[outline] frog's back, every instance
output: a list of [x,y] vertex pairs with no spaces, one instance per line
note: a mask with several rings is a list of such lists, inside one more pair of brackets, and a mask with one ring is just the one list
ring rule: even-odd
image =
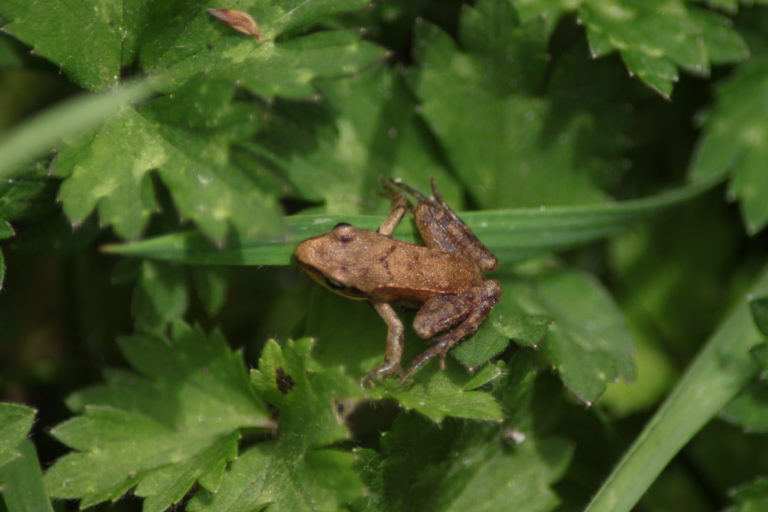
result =
[[383,274],[378,281],[378,286],[369,293],[375,299],[415,305],[421,304],[431,297],[438,295],[447,295],[460,293],[480,284],[484,279],[474,263],[466,257],[423,246],[392,239],[391,243],[377,255],[378,268]]

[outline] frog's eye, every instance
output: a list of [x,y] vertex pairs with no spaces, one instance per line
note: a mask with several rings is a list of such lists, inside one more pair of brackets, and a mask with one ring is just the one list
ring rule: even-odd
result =
[[342,243],[346,243],[350,242],[355,239],[357,231],[355,227],[347,223],[339,223],[333,228],[333,233],[337,240]]

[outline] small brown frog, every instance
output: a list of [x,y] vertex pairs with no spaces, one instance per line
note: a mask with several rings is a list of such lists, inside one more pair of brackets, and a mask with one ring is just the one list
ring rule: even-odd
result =
[[[441,198],[433,177],[432,182],[433,197],[427,197],[398,180],[392,180],[384,185],[392,201],[391,213],[377,231],[363,230],[346,223],[339,223],[328,233],[305,240],[295,249],[295,256],[302,269],[317,282],[346,297],[370,301],[388,327],[385,363],[364,376],[363,382],[391,374],[401,375],[403,380],[410,378],[417,370],[434,357],[440,356],[442,368],[448,351],[460,341],[475,332],[501,297],[501,288],[497,282],[485,279],[480,271],[493,271],[497,266],[497,260]],[[441,333],[432,346],[415,359],[404,374],[401,365],[404,342],[403,325],[391,303],[418,308],[413,324],[414,330],[422,338],[427,339]],[[395,239],[390,236],[411,205],[403,192],[409,193],[419,201],[412,211],[425,246],[415,245]]]

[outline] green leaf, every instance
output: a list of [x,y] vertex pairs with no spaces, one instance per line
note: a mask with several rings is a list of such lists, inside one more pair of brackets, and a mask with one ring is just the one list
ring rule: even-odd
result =
[[549,18],[555,21],[567,11],[575,10],[584,0],[519,0],[515,3],[515,7],[520,16],[522,22],[526,23],[538,17],[544,17]]
[[39,161],[32,164],[21,172],[15,177],[0,182],[0,218],[15,222],[30,222],[38,220],[55,210],[53,203],[58,187],[57,181],[52,179],[48,175],[48,166]]
[[168,89],[176,88],[192,77],[203,72],[208,76],[238,83],[261,96],[307,97],[315,93],[311,82],[320,77],[338,77],[354,73],[384,56],[384,51],[373,44],[361,41],[359,33],[351,31],[315,31],[297,38],[290,38],[300,32],[287,32],[323,17],[364,6],[359,0],[339,2],[316,0],[301,2],[242,2],[238,8],[251,14],[258,24],[264,42],[243,36],[209,15],[207,11],[208,3],[197,0],[191,6],[189,2],[167,2],[150,6],[147,15],[152,20],[144,30],[140,60],[145,71],[158,74],[169,79]]
[[[31,46],[34,52],[49,59],[65,70],[72,80],[89,89],[101,91],[117,84],[120,73],[123,34],[137,29],[132,24],[126,25],[123,20],[124,12],[122,2],[111,1],[98,4],[80,3],[69,5],[59,2],[29,2],[22,0],[6,0],[0,7],[0,15],[11,21],[3,29]],[[83,32],[88,33],[88,44],[83,44]]]
[[80,499],[82,508],[107,500],[115,500],[135,486],[137,495],[146,497],[145,510],[163,510],[183,497],[195,482],[210,490],[217,488],[226,463],[236,457],[240,428],[266,427],[270,421],[265,407],[258,399],[248,381],[242,357],[228,348],[221,335],[215,333],[206,338],[200,331],[175,323],[171,339],[143,336],[125,339],[120,344],[123,353],[138,373],[113,370],[105,375],[108,384],[87,389],[72,396],[68,405],[82,415],[56,426],[51,434],[76,451],[58,459],[45,476],[47,489],[54,497]]
[[9,134],[5,136],[0,144],[0,177],[4,178],[19,172],[23,165],[48,151],[64,137],[75,135],[92,128],[116,113],[126,105],[147,98],[154,90],[149,78],[135,83],[116,88],[104,93],[81,95],[56,105],[17,127]]
[[0,494],[8,512],[35,511],[45,512],[53,510],[44,488],[41,471],[34,444],[27,438],[34,422],[36,410],[19,404],[0,402]]
[[[348,374],[358,379],[383,362],[387,330],[385,324],[372,308],[364,302],[354,301],[318,287],[314,287],[308,303],[306,324],[303,333],[317,340],[313,355],[324,367],[343,366]],[[411,329],[406,329],[406,358],[424,348],[424,342],[412,335]],[[410,324],[407,316],[403,315],[403,324]]]
[[737,11],[739,4],[739,0],[707,0],[706,4],[713,7],[716,7],[730,13],[734,13]]
[[733,505],[726,509],[730,512],[759,512],[768,508],[768,480],[763,477],[751,483],[736,489],[730,493],[732,497]]
[[500,421],[503,417],[501,408],[492,395],[484,391],[473,390],[500,376],[498,368],[491,366],[487,367],[490,371],[478,371],[479,380],[451,364],[444,371],[434,364],[417,373],[413,383],[400,384],[392,379],[382,382],[367,393],[374,398],[395,398],[404,409],[416,411],[436,422],[441,422],[447,417],[464,418],[477,420]]
[[200,493],[190,504],[190,509],[197,511],[252,511],[268,505],[271,511],[333,511],[343,509],[342,505],[362,495],[363,489],[359,477],[354,470],[355,456],[351,453],[327,446],[346,439],[350,436],[336,412],[339,404],[357,398],[360,394],[358,385],[340,370],[320,367],[311,357],[312,341],[307,338],[288,342],[281,348],[273,339],[266,344],[257,370],[252,370],[251,379],[261,396],[281,412],[276,442],[262,442],[242,453],[224,474],[219,491]]
[[0,467],[8,463],[19,456],[19,443],[26,439],[34,421],[35,415],[35,410],[18,404],[0,402]]
[[289,340],[283,349],[272,339],[266,344],[259,362],[259,369],[251,371],[251,380],[261,397],[279,409],[281,413],[278,436],[290,437],[302,433],[301,439],[293,441],[304,448],[323,446],[348,438],[348,432],[335,413],[332,402],[336,400],[346,400],[359,397],[360,392],[356,382],[339,369],[320,366],[309,356],[313,343],[310,338],[303,338],[294,342]]
[[[0,240],[8,238],[14,236],[14,231],[10,224],[9,224],[4,220],[0,217]],[[0,252],[0,289],[2,289],[4,281],[5,273],[6,269],[4,256],[1,250]]]
[[705,43],[708,55],[713,64],[719,64],[736,62],[747,59],[750,55],[749,48],[738,32],[734,30],[732,20],[715,12],[690,6],[689,14],[699,26]]
[[[751,349],[752,355],[759,364],[763,366],[768,368],[768,342],[757,345]],[[760,332],[762,333],[762,329]]]
[[[421,100],[421,113],[437,137],[451,163],[480,205],[487,208],[595,203],[606,199],[606,195],[596,186],[594,178],[609,168],[614,176],[621,172],[619,154],[627,143],[621,135],[626,129],[628,117],[619,103],[594,90],[594,82],[587,81],[597,73],[615,76],[616,72],[573,51],[553,65],[546,59],[552,22],[542,17],[521,26],[509,2],[484,1],[463,11],[461,22],[461,44],[467,51],[460,51],[456,43],[436,26],[423,22],[416,26],[416,58],[421,66],[413,88]],[[552,92],[549,99],[537,95],[542,89],[543,82]],[[591,86],[579,88],[580,94],[572,94],[574,85],[582,82]],[[588,152],[591,158],[580,158]]]
[[573,269],[540,272],[526,279],[503,274],[496,279],[502,284],[503,297],[475,335],[451,351],[464,365],[478,366],[507,347],[510,339],[520,344],[540,347],[550,366],[559,373],[567,388],[585,403],[591,404],[602,395],[608,383],[621,379],[630,381],[635,377],[632,358],[633,346],[621,315],[608,293],[589,274]]
[[247,450],[240,455],[225,474],[218,492],[204,497],[199,494],[189,503],[189,510],[211,512],[250,512],[262,509],[267,506],[275,512],[333,512],[342,509],[341,504],[350,502],[362,495],[363,489],[359,478],[354,470],[354,454],[332,449],[319,449],[304,453],[296,453],[290,446],[274,443],[262,443]]
[[[180,92],[177,101],[161,98],[146,105],[140,113],[128,107],[89,137],[74,141],[61,151],[55,170],[58,175],[66,178],[60,193],[65,212],[74,223],[79,223],[97,206],[103,224],[113,224],[119,234],[127,238],[136,238],[144,228],[149,216],[156,208],[153,188],[147,172],[157,167],[160,177],[169,188],[181,215],[194,220],[209,237],[221,241],[232,224],[242,236],[252,236],[257,233],[274,232],[279,228],[279,209],[274,198],[264,194],[250,184],[247,173],[228,163],[228,143],[252,133],[243,126],[251,124],[251,116],[230,103],[235,86],[206,81],[196,81]],[[189,113],[188,101],[196,106]]]
[[309,105],[304,102],[278,102],[258,138],[264,158],[283,171],[302,198],[324,202],[324,213],[350,214],[388,211],[389,205],[376,199],[372,192],[380,187],[378,179],[382,177],[398,177],[416,188],[428,191],[430,178],[434,176],[440,185],[442,195],[452,204],[457,204],[461,196],[456,185],[442,164],[431,139],[416,116],[414,100],[396,73],[380,66],[345,80],[323,81],[317,84],[324,100],[323,104]]
[[[32,45],[41,41],[55,49],[51,58],[73,71],[74,78],[86,87],[99,89],[116,82],[120,66],[128,66],[135,55],[134,45],[142,45],[141,69],[160,79],[159,88],[176,94],[150,103],[138,114],[131,109],[123,109],[117,117],[107,120],[98,130],[77,141],[70,140],[62,151],[55,171],[66,178],[60,195],[69,218],[78,224],[97,207],[103,224],[112,224],[119,235],[129,239],[139,236],[157,206],[147,172],[156,168],[170,191],[181,215],[197,222],[208,236],[220,243],[232,224],[242,236],[279,229],[279,209],[274,198],[256,189],[247,172],[230,162],[228,144],[247,137],[257,128],[253,111],[249,118],[241,116],[242,126],[251,126],[250,134],[241,128],[235,135],[210,122],[207,131],[187,124],[186,111],[220,120],[234,107],[230,104],[236,83],[264,96],[308,97],[315,93],[313,81],[321,77],[338,77],[356,72],[384,56],[380,47],[362,41],[356,31],[319,31],[294,39],[268,40],[263,45],[223,27],[202,8],[183,2],[166,2],[161,5],[145,2],[123,8],[114,2],[102,10],[86,9],[80,17],[64,18],[64,24],[83,23],[107,27],[106,34],[120,36],[116,41],[104,40],[97,34],[95,45],[105,50],[91,57],[96,66],[103,64],[96,77],[76,61],[81,54],[66,46],[72,37],[59,25],[52,25],[41,4],[28,9],[15,2],[6,14],[18,26],[31,28],[25,40]],[[359,1],[336,3],[320,0],[301,3],[286,11],[288,4],[260,5],[265,34],[278,36],[277,30],[295,29],[319,18],[361,5]],[[81,25],[68,27],[77,34]],[[190,80],[204,72],[205,79]],[[108,73],[110,80],[107,84],[101,75]]]
[[[682,0],[601,0],[596,1],[585,1],[580,8],[579,17],[586,27],[593,55],[599,57],[616,50],[620,53],[629,71],[663,96],[670,97],[674,81],[678,80],[677,66],[697,74],[708,75],[710,62],[704,40],[701,36],[703,18],[692,16]],[[708,35],[712,34],[712,20],[707,18]],[[738,39],[734,31],[732,37]]]
[[0,69],[17,68],[22,67],[24,62],[18,47],[9,36],[0,35]]
[[530,294],[525,285],[517,280],[503,276],[494,276],[502,286],[503,294],[501,299],[474,335],[452,350],[451,354],[467,367],[478,367],[502,351],[508,346],[510,339],[518,344],[535,346],[543,340],[553,319],[546,314],[527,312],[526,306],[521,298],[522,294]]
[[206,309],[209,315],[214,316],[220,311],[224,303],[226,296],[228,282],[226,273],[223,269],[216,267],[203,268],[205,267],[194,266],[190,268],[191,275],[193,280],[198,297]]
[[316,93],[312,82],[319,78],[338,78],[357,72],[385,56],[382,49],[370,43],[361,41],[358,32],[339,30],[312,33],[301,38],[283,42],[258,44],[251,40],[240,41],[235,45],[227,45],[222,52],[201,53],[170,66],[166,73],[170,78],[172,87],[177,86],[204,70],[210,68],[210,76],[238,83],[256,94],[266,97],[305,98]]
[[566,404],[572,402],[561,382],[542,361],[537,351],[529,348],[520,348],[510,358],[503,378],[494,382],[492,386],[493,394],[499,401],[504,411],[503,434],[506,439],[519,443],[529,439],[543,439],[561,432],[563,420],[569,419]]
[[[590,512],[622,512],[631,510],[646,490],[680,449],[724,406],[755,376],[759,368],[749,349],[764,339],[755,326],[750,314],[747,300],[742,300],[720,325],[662,405],[604,483],[586,510]],[[765,295],[768,291],[768,270],[764,269],[756,279],[750,295]]]
[[[360,0],[337,2],[322,0],[303,2],[242,2],[240,8],[251,12],[257,20],[267,41],[263,44],[245,37],[222,25],[207,13],[208,4],[200,1],[155,3],[142,0],[125,5],[114,0],[99,6],[82,5],[73,10],[58,4],[39,3],[31,4],[15,0],[2,4],[0,15],[11,20],[6,30],[64,69],[76,83],[93,90],[105,89],[118,83],[121,67],[131,65],[140,46],[140,62],[144,72],[163,74],[176,87],[203,70],[217,76],[246,78],[247,86],[263,94],[309,95],[312,91],[308,84],[315,75],[336,76],[357,71],[362,62],[367,63],[383,55],[374,45],[359,42],[357,34],[323,33],[310,34],[297,44],[293,40],[273,42],[277,36],[333,14],[363,7],[366,3]],[[84,46],[80,34],[88,30],[89,44]]]
[[763,335],[768,336],[768,297],[759,297],[750,301],[750,307],[756,326]]
[[35,448],[31,440],[25,438],[17,444],[16,450],[19,456],[10,462],[4,465],[0,461],[0,494],[8,512],[24,512],[28,511],[41,512],[53,512],[53,508],[44,488],[42,473]]
[[571,449],[565,441],[555,438],[528,440],[515,446],[504,438],[502,427],[472,422],[452,420],[437,426],[415,415],[400,414],[391,431],[382,436],[381,473],[378,489],[374,488],[382,510],[442,510],[446,511],[477,510],[481,511],[508,510],[542,511],[551,510],[558,504],[557,495],[549,488],[563,473],[569,462]]
[[609,294],[589,273],[574,269],[548,273],[536,278],[532,284],[532,301],[554,320],[542,344],[542,349],[547,358],[558,372],[566,385],[578,398],[588,404],[598,399],[605,390],[606,384],[621,379],[630,381],[635,377],[632,359],[633,345],[625,326],[623,318]]
[[141,266],[139,280],[136,285],[132,299],[132,312],[137,328],[143,331],[160,333],[167,324],[175,320],[181,320],[188,304],[187,279],[183,269],[177,265],[162,262],[142,261]]
[[[459,215],[489,249],[503,262],[517,261],[539,255],[576,246],[612,235],[635,223],[661,213],[670,207],[686,201],[700,194],[711,186],[710,182],[670,191],[646,198],[598,205],[569,206],[474,212],[464,212]],[[338,215],[294,215],[286,218],[286,233],[284,237],[233,241],[217,248],[197,232],[183,232],[131,243],[105,246],[106,252],[149,258],[199,264],[254,265],[290,265],[294,247],[302,240],[328,231],[339,222],[347,222],[364,229],[377,229],[384,216]],[[395,237],[411,242],[416,241],[412,224],[403,221],[395,232]]]
[[[344,366],[349,374],[358,379],[377,366],[383,363],[386,337],[386,327],[380,317],[366,304],[348,299],[319,288],[313,292],[305,333],[317,339],[315,357],[325,366]],[[415,410],[438,422],[447,416],[489,420],[501,420],[501,410],[491,395],[483,391],[471,390],[498,376],[498,371],[485,375],[485,379],[478,382],[468,372],[449,361],[449,365],[445,371],[440,371],[438,363],[432,363],[417,373],[412,382],[401,384],[394,378],[384,379],[366,393],[372,398],[393,398],[406,408]],[[410,328],[406,328],[404,365],[428,347],[425,341],[417,338]],[[407,312],[400,316],[406,325],[410,325],[413,312]]]
[[729,403],[725,406],[721,412],[722,417],[732,423],[740,426],[750,432],[764,433],[768,432],[768,383],[764,380],[759,380],[752,383],[745,388]]
[[718,91],[716,105],[707,115],[704,126],[705,135],[698,145],[690,171],[692,180],[705,180],[730,174],[729,196],[740,200],[742,213],[748,232],[755,234],[768,224],[768,205],[764,199],[768,191],[768,179],[761,164],[768,156],[768,131],[763,121],[768,112],[768,106],[762,99],[762,91],[768,90],[768,60],[753,60],[748,64],[741,66],[738,74],[724,83]]
[[61,151],[55,169],[58,176],[68,178],[62,185],[59,196],[64,205],[64,211],[74,224],[80,224],[98,206],[103,224],[112,224],[118,233],[129,238],[135,238],[140,234],[149,216],[157,207],[147,172],[164,164],[168,157],[159,135],[149,127],[133,108],[125,107],[117,116],[109,120],[92,137],[84,137],[75,143],[71,143]]

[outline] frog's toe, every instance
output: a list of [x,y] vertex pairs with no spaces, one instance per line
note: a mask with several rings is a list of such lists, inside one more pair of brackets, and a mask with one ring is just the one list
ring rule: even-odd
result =
[[360,383],[361,387],[375,387],[375,381],[383,377],[390,375],[397,375],[402,378],[404,373],[401,364],[389,364],[385,363],[385,364],[374,369],[361,378]]

